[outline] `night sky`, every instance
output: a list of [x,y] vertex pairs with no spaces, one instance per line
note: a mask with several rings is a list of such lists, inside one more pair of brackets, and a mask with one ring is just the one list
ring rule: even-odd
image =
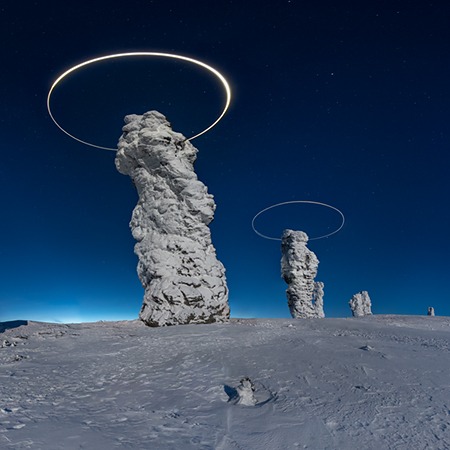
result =
[[[113,152],[90,148],[69,138],[54,125],[46,110],[46,95],[55,78],[70,67],[87,59],[118,52],[155,51],[180,54],[202,60],[221,71],[233,89],[232,106],[223,120],[208,133],[192,142],[199,149],[196,171],[218,204],[211,230],[217,253],[227,270],[232,317],[289,317],[284,283],[280,277],[280,243],[259,238],[251,229],[251,220],[258,211],[276,203],[302,199],[330,204],[345,213],[346,225],[337,235],[308,244],[320,260],[318,280],[325,282],[324,306],[327,317],[349,317],[348,299],[359,290],[368,290],[377,314],[426,314],[427,306],[434,306],[437,315],[450,315],[449,264],[450,242],[449,180],[450,114],[450,4],[445,1],[213,1],[131,0],[124,2],[94,0],[90,2],[11,1],[0,4],[1,68],[0,260],[0,321],[19,319],[69,322],[137,318],[144,293],[136,274],[137,260],[128,223],[138,196],[130,179],[116,172]],[[155,109],[167,115],[175,130],[189,135],[208,126],[220,112],[224,98],[219,82],[210,74],[181,61],[146,58],[100,63],[70,77],[55,90],[53,107],[55,115],[71,133],[100,145],[115,146],[120,136],[124,115]],[[279,237],[284,228],[300,229],[312,235],[325,234],[339,225],[339,215],[325,208],[302,204],[274,209],[257,219],[260,231]]]

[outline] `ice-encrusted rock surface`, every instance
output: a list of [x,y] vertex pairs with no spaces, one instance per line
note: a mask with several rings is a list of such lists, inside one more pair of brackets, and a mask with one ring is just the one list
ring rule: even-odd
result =
[[240,385],[236,388],[237,395],[235,401],[236,404],[247,406],[252,406],[256,405],[257,401],[254,395],[255,387],[253,383],[250,378],[246,377],[240,380]]
[[367,291],[361,291],[358,293],[353,295],[349,302],[350,308],[354,317],[361,317],[369,315],[372,315],[371,306],[372,306],[371,301],[369,295]]
[[324,318],[325,314],[323,308],[324,287],[324,283],[322,282],[315,282],[314,284],[313,301],[314,307],[318,318]]
[[307,248],[308,237],[306,233],[287,229],[283,231],[281,248],[282,252],[281,267],[282,276],[285,282],[289,285],[286,291],[290,311],[293,318],[322,318],[325,316],[323,310],[323,283],[314,281],[317,274],[319,261],[314,252]]
[[152,111],[141,115],[129,115],[125,117],[125,124],[115,160],[117,169],[120,173],[130,176],[138,191],[139,199],[133,211],[130,226],[133,236],[136,240],[135,252],[139,259],[137,271],[145,292],[140,317],[148,326],[159,326],[193,323],[223,322],[229,319],[228,292],[223,264],[217,259],[208,225],[213,219],[215,207],[213,196],[208,194],[206,186],[198,180],[193,165],[198,150],[181,134],[173,131],[167,119],[160,112]]

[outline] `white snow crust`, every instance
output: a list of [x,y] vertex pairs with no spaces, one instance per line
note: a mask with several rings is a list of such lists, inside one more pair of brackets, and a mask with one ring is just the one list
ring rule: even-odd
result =
[[206,186],[198,180],[193,166],[198,150],[182,135],[173,131],[165,116],[155,110],[141,115],[126,115],[122,136],[119,140],[115,163],[119,172],[130,176],[138,191],[139,199],[133,212],[130,224],[133,236],[136,240],[135,252],[139,259],[137,271],[145,292],[140,317],[147,325],[158,326],[197,323],[223,322],[229,320],[228,291],[223,264],[217,259],[208,224],[213,220],[215,207],[213,196],[208,194]]
[[288,285],[286,292],[290,313],[293,318],[321,318],[325,317],[323,306],[324,282],[314,282],[318,269],[319,261],[314,252],[307,248],[308,236],[305,232],[287,229],[282,233],[281,253],[282,251],[281,266],[281,276]]
[[[62,325],[30,322],[27,326],[20,323],[0,323],[0,414],[0,449],[34,449],[57,450],[92,449],[98,450],[127,449],[189,450],[332,449],[389,449],[406,450],[427,449],[442,450],[450,448],[450,317],[371,316],[362,318],[297,320],[287,319],[232,319],[230,323],[151,328],[138,321]],[[253,385],[254,405],[241,405],[235,400],[238,388],[247,376]]]

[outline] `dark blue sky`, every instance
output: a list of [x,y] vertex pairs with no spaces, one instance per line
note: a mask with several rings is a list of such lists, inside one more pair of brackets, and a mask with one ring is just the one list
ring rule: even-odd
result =
[[[320,260],[318,280],[325,281],[325,313],[330,317],[349,316],[348,299],[358,290],[369,290],[375,313],[425,314],[428,306],[434,306],[438,315],[450,315],[449,273],[450,229],[449,195],[450,7],[446,1],[227,1],[92,1],[87,3],[46,1],[4,2],[0,7],[2,64],[1,85],[0,246],[0,320],[25,319],[60,321],[135,318],[140,310],[143,292],[136,274],[136,259],[128,224],[137,196],[129,179],[116,172],[113,152],[92,149],[72,140],[55,127],[46,112],[46,95],[55,77],[73,65],[96,56],[128,51],[159,51],[195,57],[221,70],[233,87],[233,101],[229,113],[212,131],[192,142],[200,150],[195,168],[217,202],[216,218],[211,227],[217,253],[227,269],[232,316],[289,317],[284,284],[280,277],[280,243],[263,240],[251,230],[251,217],[270,204],[293,200],[311,200],[330,204],[345,212],[346,225],[338,235],[309,244]],[[156,109],[166,114],[176,130],[187,134],[205,127],[220,110],[223,98],[216,80],[186,64],[152,59],[101,64],[71,78],[55,92],[54,110],[68,130],[101,145],[114,145],[121,135],[122,115]],[[317,207],[273,211],[258,222],[268,233],[281,234],[282,228],[306,229],[311,235],[334,226],[338,217]]]

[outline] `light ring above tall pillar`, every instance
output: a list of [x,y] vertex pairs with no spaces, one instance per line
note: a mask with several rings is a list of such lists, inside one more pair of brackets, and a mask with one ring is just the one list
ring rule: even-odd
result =
[[231,89],[225,77],[217,70],[204,62],[185,56],[175,54],[155,52],[130,52],[128,53],[121,53],[102,56],[85,61],[70,68],[60,75],[52,84],[48,93],[47,100],[47,106],[48,112],[52,120],[58,128],[71,138],[86,145],[101,149],[115,151],[118,149],[98,145],[80,139],[70,133],[60,125],[53,115],[51,107],[51,97],[54,90],[59,83],[70,74],[86,66],[102,61],[127,57],[136,57],[140,56],[149,57],[161,57],[181,60],[198,65],[212,73],[221,81],[226,95],[226,100],[222,111],[218,118],[209,126],[199,133],[187,139],[192,140],[204,134],[215,126],[223,118],[229,107],[231,100]]
[[307,204],[313,204],[323,206],[331,209],[337,212],[341,217],[342,221],[340,225],[337,229],[330,233],[323,235],[315,237],[310,237],[309,240],[317,240],[321,239],[326,238],[335,234],[340,231],[343,227],[345,222],[345,217],[343,213],[338,209],[330,205],[320,202],[305,200],[294,200],[275,204],[268,207],[258,212],[253,218],[251,224],[252,224],[252,228],[256,234],[265,239],[272,240],[281,241],[281,238],[267,236],[257,230],[255,226],[255,221],[260,215],[269,210],[283,205],[300,203]]

